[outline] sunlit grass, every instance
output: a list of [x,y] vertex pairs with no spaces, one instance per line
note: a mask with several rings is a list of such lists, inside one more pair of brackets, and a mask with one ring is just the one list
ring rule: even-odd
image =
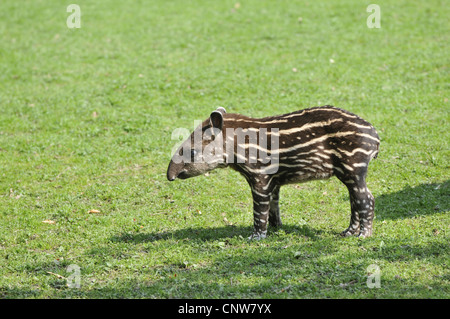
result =
[[[448,7],[442,2],[379,1],[383,16],[380,29],[367,29],[367,4],[350,1],[305,2],[280,1],[191,1],[78,2],[82,11],[82,28],[68,30],[66,4],[58,1],[3,1],[0,13],[0,108],[0,298],[410,298],[449,298],[449,195],[448,29]],[[348,226],[350,210],[347,189],[336,179],[282,187],[280,204],[283,227],[262,241],[247,241],[252,229],[252,197],[246,181],[233,170],[220,170],[201,177],[170,183],[166,180],[166,170],[174,143],[170,136],[175,128],[193,129],[194,120],[203,120],[219,105],[228,111],[257,117],[273,115],[324,104],[335,105],[360,115],[376,127],[381,138],[380,156],[370,164],[368,186],[376,198],[374,237],[363,240],[338,236]],[[79,265],[81,273],[81,288],[68,288],[68,265]],[[367,287],[369,265],[380,267],[381,288]]]

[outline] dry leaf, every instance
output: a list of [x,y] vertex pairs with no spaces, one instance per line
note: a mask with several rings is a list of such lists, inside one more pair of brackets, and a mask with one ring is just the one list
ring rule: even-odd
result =
[[45,220],[41,222],[49,224],[55,224],[56,222],[52,220]]
[[223,221],[229,226],[233,226],[233,223],[229,221],[228,220],[225,216],[223,219]]
[[100,213],[100,211],[95,209],[92,209],[88,212],[91,214]]
[[353,284],[357,282],[357,280],[353,280],[347,283],[341,283],[338,285],[342,288],[346,288],[348,286]]
[[55,276],[60,279],[67,279],[63,276],[55,273],[49,272],[47,272],[47,273]]

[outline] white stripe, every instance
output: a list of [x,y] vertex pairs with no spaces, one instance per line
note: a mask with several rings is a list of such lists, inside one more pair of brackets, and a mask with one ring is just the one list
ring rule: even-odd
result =
[[274,134],[272,133],[279,134],[291,134],[300,132],[316,127],[321,127],[330,125],[335,122],[341,122],[344,120],[340,118],[336,119],[330,120],[327,121],[319,122],[308,123],[301,126],[302,127],[298,127],[287,129],[281,129],[277,132],[269,132],[267,133]]
[[347,170],[352,171],[353,171],[353,168],[350,166],[344,163],[341,163]]
[[268,195],[257,192],[254,188],[251,188],[252,192],[253,193],[254,193],[259,196],[262,197],[268,197]]
[[335,155],[339,158],[342,158],[342,154],[337,151],[333,149],[329,150],[324,150],[322,151],[329,154],[333,154]]
[[366,150],[361,148],[357,148],[355,149],[351,152],[349,152],[345,150],[338,148],[337,149],[338,151],[342,153],[343,153],[348,156],[352,156],[357,152],[361,152],[367,155],[369,155],[374,151],[370,150]]
[[237,118],[239,119],[233,118],[224,118],[225,121],[244,122],[248,122],[252,124],[256,123],[261,124],[283,123],[287,123],[289,121],[287,120],[280,119],[272,120],[257,119],[251,118],[246,119],[244,118]]
[[[297,153],[296,155],[287,157],[287,156],[282,157],[279,159],[283,160],[286,160],[295,159],[301,156],[316,152],[319,150],[315,149],[312,149],[312,150],[305,152]],[[320,157],[320,154],[316,154],[319,155]],[[325,154],[324,156],[326,156]]]
[[269,203],[269,201],[262,201],[258,202],[254,200],[253,199],[253,203],[259,206],[260,205],[268,205]]
[[331,168],[335,167],[331,164],[327,163],[323,163],[322,165],[327,168],[333,169]]
[[352,122],[345,122],[348,124],[355,126],[359,128],[368,129],[373,129],[373,126],[368,126],[359,124]]
[[299,113],[292,114],[288,114],[284,116],[280,116],[283,118],[288,118],[300,116],[304,114],[304,113],[308,113],[320,111],[336,112],[344,116],[351,118],[358,118],[357,116],[346,113],[336,108],[328,107],[330,108],[318,108],[306,109]]
[[377,142],[379,142],[379,139],[371,135],[363,133],[357,133],[354,135],[363,136],[361,137],[366,137],[373,140]]
[[305,163],[310,164],[314,162],[306,159],[298,159],[293,162]]
[[272,175],[267,183],[267,185],[263,187],[263,190],[267,190],[269,188],[273,178],[276,177],[280,177],[278,176],[284,173],[278,173],[280,174],[276,174]]
[[327,155],[319,153],[316,153],[316,155],[321,157],[325,159],[329,159],[330,157]]

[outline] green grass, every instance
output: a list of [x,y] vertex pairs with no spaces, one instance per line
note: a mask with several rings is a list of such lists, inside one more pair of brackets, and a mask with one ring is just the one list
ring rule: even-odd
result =
[[[2,1],[0,16],[0,298],[449,298],[450,153],[449,148],[449,6],[443,1],[377,1],[381,8],[381,29],[369,29],[366,25],[368,1],[241,1],[238,7],[235,1],[78,1],[82,12],[80,29],[68,29],[66,25],[68,1]],[[269,237],[261,241],[246,240],[252,229],[251,191],[243,178],[231,170],[217,170],[206,176],[169,183],[165,175],[174,142],[170,137],[175,128],[192,128],[194,120],[202,120],[219,105],[228,111],[257,117],[273,115],[328,103],[360,115],[376,127],[382,140],[379,158],[370,164],[368,184],[376,199],[374,236],[368,239],[342,238],[337,235],[349,224],[349,203],[346,188],[335,179],[282,187],[281,194],[283,229],[269,232]],[[380,269],[380,288],[367,288],[368,267],[375,263]],[[81,288],[68,288],[68,265],[80,266]],[[88,213],[95,208],[101,213]]]

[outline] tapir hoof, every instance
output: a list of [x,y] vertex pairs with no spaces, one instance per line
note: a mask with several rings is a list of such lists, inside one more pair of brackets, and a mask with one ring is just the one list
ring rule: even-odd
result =
[[250,240],[259,240],[263,239],[267,237],[267,231],[256,231],[249,237],[247,238]]

